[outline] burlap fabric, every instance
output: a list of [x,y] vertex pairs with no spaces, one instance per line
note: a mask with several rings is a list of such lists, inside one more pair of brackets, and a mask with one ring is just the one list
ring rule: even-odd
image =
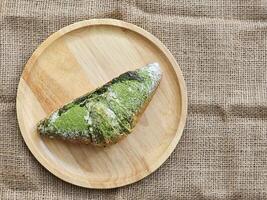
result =
[[[267,0],[246,1],[240,0],[221,0],[185,1],[165,0],[152,2],[147,0],[131,1],[80,1],[64,0],[51,1],[1,0],[0,5],[0,130],[1,135],[0,144],[0,199],[119,199],[198,199],[267,199]],[[189,113],[184,133],[175,151],[160,169],[148,177],[137,183],[121,188],[109,190],[92,190],[78,187],[64,182],[52,175],[40,165],[28,150],[20,134],[16,117],[15,102],[17,85],[24,65],[36,47],[52,33],[65,26],[77,21],[94,18],[114,18],[133,23],[147,30],[159,38],[169,49],[177,60],[183,72],[187,84],[189,103]]]

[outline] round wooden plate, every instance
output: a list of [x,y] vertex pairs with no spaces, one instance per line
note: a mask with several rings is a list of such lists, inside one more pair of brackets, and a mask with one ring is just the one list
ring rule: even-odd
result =
[[[22,135],[31,152],[42,165],[56,176],[68,182],[79,186],[91,188],[114,188],[135,182],[150,174],[163,164],[177,145],[182,133],[185,124],[187,107],[187,97],[185,85],[181,71],[173,56],[161,42],[151,34],[136,26],[122,21],[110,19],[95,19],[76,23],[66,27],[53,34],[37,48],[27,63],[20,80],[17,95],[17,116]],[[105,148],[94,147],[90,145],[74,144],[62,141],[41,138],[36,131],[36,125],[38,121],[46,117],[49,113],[75,98],[102,85],[113,78],[126,71],[138,68],[152,62],[158,62],[163,70],[163,78],[153,98],[132,133],[118,143]]]

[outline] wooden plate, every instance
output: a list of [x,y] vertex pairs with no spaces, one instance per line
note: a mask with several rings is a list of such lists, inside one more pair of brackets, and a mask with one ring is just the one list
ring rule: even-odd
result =
[[[27,63],[20,80],[17,95],[17,116],[22,135],[30,151],[43,166],[56,176],[68,182],[79,186],[91,188],[114,188],[135,182],[154,172],[168,158],[180,139],[186,121],[187,98],[185,85],[181,71],[173,56],[159,40],[149,33],[133,24],[111,19],[95,19],[76,23],[66,27],[53,34],[37,48]],[[117,144],[104,148],[95,147],[88,145],[71,144],[63,141],[40,138],[36,130],[36,125],[38,121],[44,118],[51,112],[64,104],[81,95],[96,88],[118,75],[126,71],[135,69],[152,62],[158,62],[163,70],[163,78],[157,91],[133,132]]]

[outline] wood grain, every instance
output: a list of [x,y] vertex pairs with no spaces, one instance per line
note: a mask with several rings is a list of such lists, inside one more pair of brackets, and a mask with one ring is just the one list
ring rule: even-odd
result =
[[[42,165],[56,176],[68,182],[79,186],[91,188],[113,188],[136,182],[153,172],[168,158],[180,139],[186,121],[187,97],[185,85],[180,69],[172,55],[161,42],[149,33],[133,24],[111,19],[96,19],[79,22],[66,27],[53,34],[37,48],[27,63],[19,83],[17,97],[17,116],[22,135],[31,152]],[[58,140],[42,139],[36,131],[37,122],[59,107],[77,97],[100,86],[116,76],[126,71],[135,69],[152,62],[158,62],[163,70],[163,77],[159,87],[154,96],[133,132],[117,144],[104,148],[95,147],[88,145],[74,144]]]

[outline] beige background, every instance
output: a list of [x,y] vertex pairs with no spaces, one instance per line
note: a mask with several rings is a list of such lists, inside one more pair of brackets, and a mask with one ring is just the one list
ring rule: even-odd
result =
[[[0,5],[0,155],[0,199],[120,199],[266,199],[267,193],[267,11],[267,0],[246,1],[242,0],[205,0],[185,1],[165,0],[152,2],[148,1],[74,1],[29,1],[1,0]],[[175,57],[183,72],[187,86],[189,102],[189,113],[186,127],[183,135],[175,151],[162,167],[150,176],[139,182],[122,188],[110,190],[93,190],[76,187],[60,180],[44,169],[29,152],[20,134],[16,117],[15,102],[17,85],[24,65],[36,47],[52,33],[65,26],[80,20],[106,17],[119,19],[136,24],[158,37],[169,49]]]

